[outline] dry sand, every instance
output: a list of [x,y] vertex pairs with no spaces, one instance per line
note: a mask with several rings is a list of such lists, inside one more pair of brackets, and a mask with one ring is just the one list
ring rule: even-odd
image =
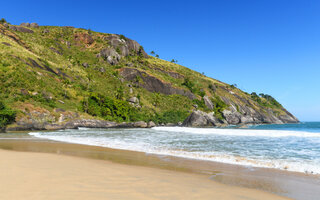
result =
[[0,199],[7,200],[26,200],[30,199],[35,200],[40,199],[51,200],[49,199],[62,200],[83,199],[87,200],[100,199],[137,199],[141,200],[146,199],[171,199],[175,200],[182,199],[251,199],[257,199],[261,200],[266,199],[288,199],[276,195],[258,190],[226,185],[211,181],[207,176],[162,169],[113,163],[109,161],[75,157],[70,156],[44,153],[22,152],[0,150]]

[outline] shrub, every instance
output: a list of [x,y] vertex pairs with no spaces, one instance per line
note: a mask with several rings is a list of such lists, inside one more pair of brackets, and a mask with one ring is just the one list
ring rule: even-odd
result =
[[195,99],[191,102],[194,102],[192,103],[198,105],[199,108],[203,110],[205,110],[207,108],[204,102],[204,100],[201,100]]
[[16,111],[12,110],[11,109],[6,107],[3,102],[0,101],[0,130],[3,129],[9,124],[13,123],[15,120],[16,115]]
[[215,114],[216,117],[221,120],[222,119],[223,119],[222,113],[225,108],[227,108],[228,105],[218,96],[216,94],[213,99],[211,99],[214,105],[214,109],[213,110]]
[[187,77],[188,78],[185,78],[183,83],[181,84],[187,87],[191,92],[193,92],[195,84]]
[[99,94],[91,94],[88,99],[82,102],[82,106],[83,110],[84,111],[93,116],[98,116],[103,118],[107,120],[120,121],[128,121],[130,120],[129,115],[130,117],[131,107],[129,103],[120,99],[111,99],[113,98],[103,96]]
[[1,24],[8,22],[3,18],[1,18],[0,21]]
[[172,110],[170,111],[166,111],[162,113],[156,113],[152,120],[153,121],[156,123],[176,123],[184,121],[188,116],[188,112],[186,111],[176,110]]
[[121,39],[126,40],[126,37],[124,35],[120,34],[119,37]]

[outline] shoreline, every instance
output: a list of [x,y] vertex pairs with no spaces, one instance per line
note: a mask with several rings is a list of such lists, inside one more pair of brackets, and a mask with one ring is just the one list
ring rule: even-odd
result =
[[272,199],[287,199],[287,198],[257,190],[224,185],[210,180],[204,176],[181,172],[139,166],[125,165],[103,160],[98,160],[61,155],[44,153],[24,152],[17,152],[4,150],[0,150],[0,156],[5,159],[0,166],[0,170],[7,173],[0,173],[0,188],[2,188],[0,194],[1,199],[86,199],[90,200],[105,199],[194,199],[259,199],[263,200]]
[[[274,169],[246,167],[209,161],[204,161],[164,155],[147,154],[142,152],[137,152],[126,150],[112,149],[104,147],[58,142],[54,141],[41,139],[37,140],[18,140],[9,139],[0,141],[0,148],[18,151],[25,151],[60,154],[111,161],[115,163],[124,164],[131,166],[138,166],[156,168],[163,170],[167,170],[205,176],[212,181],[217,183],[221,183],[227,186],[232,186],[244,188],[249,188],[298,199],[313,199],[319,194],[314,192],[320,189],[315,184],[318,180],[311,176],[298,173],[287,172]],[[311,194],[304,194],[304,191],[311,191]]]

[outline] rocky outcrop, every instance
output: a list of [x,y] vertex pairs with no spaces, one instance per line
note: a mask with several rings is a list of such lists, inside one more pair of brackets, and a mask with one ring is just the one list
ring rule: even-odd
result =
[[108,41],[108,42],[110,46],[107,47],[101,50],[99,54],[97,54],[97,57],[101,57],[103,58],[111,64],[113,65],[118,63],[121,58],[124,57],[131,55],[139,55],[144,57],[147,58],[148,56],[141,45],[135,41],[127,38],[123,36],[114,34],[110,34],[109,36],[104,37],[104,40]]
[[25,33],[34,33],[34,31],[30,29],[20,26],[9,26],[9,30],[10,28],[11,30]]
[[166,95],[179,94],[187,97],[191,99],[195,99],[195,95],[189,91],[186,91],[182,89],[173,87],[171,84],[162,82],[162,81],[155,77],[150,75],[145,72],[136,69],[130,68],[125,68],[121,69],[120,73],[126,81],[130,81],[134,83],[134,84],[144,88],[151,92],[158,92]]
[[198,127],[210,126],[233,125],[257,124],[277,124],[292,123],[296,123],[300,121],[290,114],[276,116],[271,109],[266,113],[261,113],[256,111],[251,108],[245,108],[249,111],[244,114],[231,109],[229,110],[225,110],[221,113],[224,120],[217,119],[214,115],[214,113],[206,113],[202,111],[198,110],[192,112],[183,123],[183,126]]
[[74,35],[75,41],[83,43],[86,45],[91,45],[94,41],[94,40],[89,34],[85,33],[77,33]]
[[120,61],[121,57],[115,49],[110,47],[108,47],[104,49],[100,51],[100,52],[97,56],[97,57],[101,57],[105,60],[112,65],[114,65],[118,63]]
[[209,98],[208,96],[204,96],[203,99],[205,104],[209,110],[213,110],[214,106],[212,102]]
[[194,111],[185,119],[185,120],[182,125],[182,126],[195,127],[215,126],[219,126],[225,122],[220,120],[215,117],[213,112],[209,113],[206,113],[202,111],[198,110]]
[[[150,128],[156,125],[152,122],[147,123],[143,121],[133,122],[128,122],[120,123],[103,120],[91,119],[85,119],[81,118],[77,112],[66,111],[62,109],[54,109],[55,116],[47,110],[42,108],[35,108],[32,106],[33,111],[26,111],[30,109],[30,108],[23,110],[25,116],[21,118],[15,123],[7,127],[5,131],[21,131],[44,130],[50,130],[71,129],[75,129],[80,127],[93,128]],[[57,118],[57,114],[60,116]]]
[[33,28],[37,28],[40,26],[36,23],[21,23],[20,26],[29,27]]

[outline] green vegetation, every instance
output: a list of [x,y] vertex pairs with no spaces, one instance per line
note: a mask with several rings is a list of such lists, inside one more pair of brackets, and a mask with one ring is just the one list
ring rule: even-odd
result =
[[259,96],[254,92],[251,93],[251,98],[255,101],[260,105],[265,107],[276,108],[282,108],[282,105],[271,96],[271,95],[260,93]]
[[8,22],[3,18],[1,18],[0,21],[1,24]]
[[221,120],[223,119],[222,113],[224,109],[226,109],[228,106],[219,96],[215,95],[214,98],[211,99],[214,105],[214,110],[213,110],[216,117]]
[[123,121],[129,121],[130,119],[130,115],[133,111],[132,107],[130,106],[128,102],[118,99],[112,99],[108,97],[103,96],[99,94],[91,94],[90,97],[82,102],[83,107],[83,111],[84,111],[93,116],[97,116],[107,120],[122,122]]
[[6,128],[6,125],[13,123],[15,121],[16,111],[13,110],[5,106],[3,102],[1,100],[0,102],[0,132],[5,126]]
[[[11,108],[18,111],[31,104],[35,108],[40,108],[52,113],[55,108],[61,108],[65,110],[77,112],[82,116],[118,121],[153,121],[159,123],[175,123],[183,121],[196,103],[202,111],[209,111],[204,102],[202,97],[206,95],[212,100],[217,117],[222,118],[221,112],[229,107],[221,97],[236,105],[244,105],[248,103],[253,109],[258,110],[269,107],[275,112],[283,113],[282,107],[274,98],[269,95],[248,94],[236,88],[236,84],[230,85],[208,77],[178,64],[174,58],[172,63],[161,59],[153,50],[148,58],[143,57],[143,47],[141,46],[139,51],[121,59],[114,65],[109,64],[104,58],[97,56],[101,50],[110,47],[110,42],[106,39],[110,34],[96,32],[89,30],[74,28],[47,26],[41,26],[37,28],[31,28],[35,33],[24,33],[7,29],[10,35],[0,34],[0,99],[5,99],[6,105]],[[121,71],[125,68],[134,68],[175,88],[193,93],[195,99],[176,94],[168,95],[149,91],[141,86],[145,82],[139,75],[133,81],[125,80],[121,75]],[[79,40],[75,35],[88,34],[94,42],[89,45],[86,40]],[[130,105],[127,100],[132,97],[138,97],[139,105]],[[5,122],[2,118],[2,124],[12,123],[12,114]],[[130,40],[123,35],[119,35],[120,39]],[[118,46],[115,50],[120,53],[122,49]],[[19,112],[18,118],[23,117],[23,113]],[[235,95],[230,94],[230,87]],[[1,24],[6,21],[2,19]],[[128,84],[134,86],[129,88]]]

